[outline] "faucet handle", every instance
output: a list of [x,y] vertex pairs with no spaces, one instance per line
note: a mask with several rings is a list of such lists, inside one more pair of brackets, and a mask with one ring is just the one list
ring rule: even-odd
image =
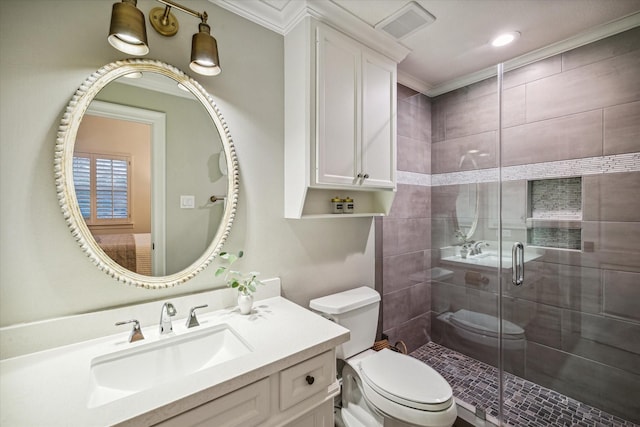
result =
[[131,323],[134,323],[132,330],[129,337],[129,341],[130,343],[144,339],[144,336],[142,332],[140,324],[138,320],[132,319],[133,320],[123,321],[115,323],[115,326],[118,326]]
[[195,310],[208,307],[208,303],[203,305],[197,306],[191,308],[189,312],[189,314],[186,321],[186,327],[189,328],[199,326],[199,323],[196,316]]

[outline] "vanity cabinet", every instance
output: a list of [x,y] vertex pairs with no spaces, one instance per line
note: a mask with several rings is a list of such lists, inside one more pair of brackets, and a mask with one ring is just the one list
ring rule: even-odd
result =
[[331,198],[348,196],[354,199],[356,216],[384,215],[389,211],[396,186],[396,63],[335,29],[308,17],[299,23],[285,38],[285,217],[298,218],[323,216],[346,217],[355,215],[331,215]]
[[162,427],[210,426],[223,427],[284,426],[291,427],[333,427],[334,422],[333,411],[333,398],[339,391],[335,368],[335,351],[331,350],[288,367],[267,377],[157,424]]
[[270,416],[269,394],[270,386],[268,377],[247,386],[167,420],[155,425],[163,427],[179,427],[208,425],[220,427],[252,427],[260,425]]

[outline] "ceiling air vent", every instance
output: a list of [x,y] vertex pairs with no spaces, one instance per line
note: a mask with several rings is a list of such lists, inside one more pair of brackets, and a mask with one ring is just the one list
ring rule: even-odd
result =
[[404,38],[435,21],[435,17],[415,2],[410,2],[402,8],[382,21],[375,25],[375,28],[384,31],[396,39],[399,40]]

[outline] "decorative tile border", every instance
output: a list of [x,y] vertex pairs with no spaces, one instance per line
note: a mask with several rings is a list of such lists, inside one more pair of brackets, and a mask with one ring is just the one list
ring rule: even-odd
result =
[[[557,392],[511,374],[504,372],[504,403],[503,426],[526,427],[553,426],[585,426],[634,427],[635,424],[590,406]],[[429,342],[411,353],[411,356],[424,362],[442,375],[451,386],[457,402],[472,412],[477,408],[484,409],[489,422],[498,425],[498,370],[494,367],[432,342]]]
[[640,171],[640,152],[616,155],[596,157],[549,162],[507,167],[503,168],[502,179],[506,181],[525,179],[556,178],[590,175],[605,173],[634,172]]
[[[502,167],[502,181],[510,181],[526,179],[530,180],[534,179],[557,178],[590,175],[605,173],[640,172],[640,152],[549,162]],[[489,168],[479,170],[455,172],[429,175],[411,172],[397,171],[397,183],[424,186],[437,186],[489,182],[497,182],[500,178],[500,168]]]
[[397,171],[397,184],[403,184],[421,186],[432,186],[432,176],[434,175],[419,173],[403,171]]
[[499,168],[487,168],[489,169],[484,169],[437,174],[432,175],[431,179],[432,183],[432,186],[438,186],[460,184],[494,182],[498,182],[500,177],[499,172]]

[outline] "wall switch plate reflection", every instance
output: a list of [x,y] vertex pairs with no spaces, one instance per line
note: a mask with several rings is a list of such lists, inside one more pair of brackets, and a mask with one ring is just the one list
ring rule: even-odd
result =
[[180,208],[183,209],[193,209],[195,206],[195,196],[191,195],[181,195],[180,198]]

